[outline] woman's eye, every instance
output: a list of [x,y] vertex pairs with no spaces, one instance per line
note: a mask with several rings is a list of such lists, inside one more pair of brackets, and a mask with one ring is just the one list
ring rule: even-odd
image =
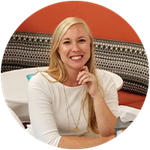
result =
[[63,42],[63,44],[69,44],[70,42],[71,41],[67,41]]
[[79,42],[83,43],[84,41],[85,43],[85,39],[80,39]]

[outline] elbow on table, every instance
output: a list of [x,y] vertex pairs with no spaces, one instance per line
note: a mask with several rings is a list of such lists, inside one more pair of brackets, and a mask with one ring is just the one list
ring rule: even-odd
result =
[[115,116],[113,120],[111,123],[107,124],[105,124],[103,128],[101,127],[99,127],[98,132],[99,130],[99,134],[103,137],[107,137],[115,134],[115,127],[117,120],[117,119]]
[[112,135],[115,135],[115,133],[114,129],[111,129],[104,132],[103,130],[100,135],[103,137],[108,137]]

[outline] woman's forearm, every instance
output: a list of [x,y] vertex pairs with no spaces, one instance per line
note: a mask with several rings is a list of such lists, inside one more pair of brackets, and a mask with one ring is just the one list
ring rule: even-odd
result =
[[88,148],[100,145],[109,141],[115,137],[113,134],[112,136],[106,137],[84,137],[68,136],[62,136],[60,140],[59,145],[58,147],[62,148],[73,149],[77,149]]
[[100,135],[105,136],[109,136],[113,134],[114,134],[114,129],[117,119],[113,114],[108,107],[101,94],[102,93],[98,93],[93,99],[94,103],[94,108],[96,116],[98,126],[98,130],[100,134]]

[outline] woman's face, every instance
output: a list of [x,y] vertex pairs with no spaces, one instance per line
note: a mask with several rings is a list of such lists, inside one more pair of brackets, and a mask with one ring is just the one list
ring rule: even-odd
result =
[[71,26],[64,35],[61,40],[58,49],[58,51],[60,55],[61,59],[65,66],[68,71],[71,69],[75,69],[80,70],[86,63],[89,60],[90,56],[90,45],[91,43],[90,38],[87,32],[84,27],[84,25],[80,24],[76,24],[72,26]]

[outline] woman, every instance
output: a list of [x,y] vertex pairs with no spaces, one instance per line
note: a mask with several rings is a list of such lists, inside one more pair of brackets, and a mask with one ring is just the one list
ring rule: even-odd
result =
[[101,70],[96,70],[94,63],[94,47],[92,35],[88,26],[83,20],[73,17],[69,17],[62,21],[57,27],[53,35],[51,46],[51,56],[49,69],[47,71],[38,73],[33,77],[31,79],[28,86],[29,112],[32,129],[35,136],[40,140],[51,145],[63,148],[86,148],[96,146],[104,143],[114,138],[114,129],[117,118],[118,100],[116,87],[112,79]]

